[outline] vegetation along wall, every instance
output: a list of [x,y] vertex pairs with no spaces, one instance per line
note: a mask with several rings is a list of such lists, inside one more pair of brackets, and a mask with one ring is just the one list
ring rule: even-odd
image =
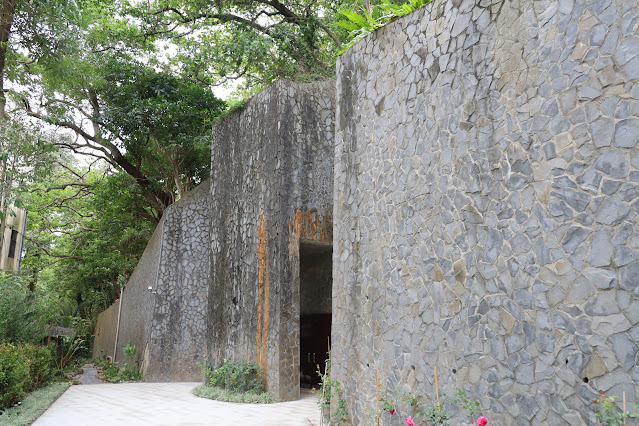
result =
[[[481,403],[481,412],[495,424],[581,424],[593,422],[593,399],[601,391],[636,402],[639,383],[637,360],[639,329],[639,11],[638,2],[621,0],[481,0],[438,0],[379,30],[344,53],[338,61],[334,222],[334,263],[333,316],[333,377],[345,385],[345,398],[355,424],[368,424],[376,411],[377,391],[385,398],[397,391],[416,392],[419,400],[435,402],[435,367],[441,391],[462,386]],[[385,414],[383,424],[401,424],[405,420]]]

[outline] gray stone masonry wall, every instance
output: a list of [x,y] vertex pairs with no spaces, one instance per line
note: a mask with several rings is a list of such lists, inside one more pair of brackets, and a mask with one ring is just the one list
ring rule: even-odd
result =
[[208,243],[210,232],[211,201],[210,196],[210,181],[206,181],[187,194],[178,202],[166,209],[163,216],[164,226],[162,245],[162,255],[158,266],[156,292],[153,296],[154,307],[149,344],[149,360],[145,375],[145,381],[199,381],[202,377],[198,363],[205,361],[208,303],[208,295],[210,264]]
[[[208,292],[209,258],[208,248],[210,221],[210,184],[207,180],[166,210],[123,292],[116,361],[128,362],[121,349],[130,341],[136,346],[137,352],[134,361],[144,369],[146,381],[196,381],[202,378],[197,362],[203,361],[205,353],[206,320]],[[119,305],[117,300],[109,309],[99,315],[93,352],[94,356],[113,355]]]
[[[441,390],[462,387],[481,402],[481,412],[495,425],[531,424],[570,425],[594,424],[592,399],[601,391],[636,402],[639,379],[637,360],[639,329],[639,4],[628,0],[535,0],[439,0],[379,30],[342,55],[338,63],[335,182],[333,325],[333,377],[345,385],[346,403],[356,424],[371,424],[369,415],[375,413],[377,376],[383,395],[401,389],[434,403],[434,370],[436,366]],[[384,414],[382,424],[401,424],[404,420]]]
[[223,358],[256,361],[265,374],[268,390],[281,401],[299,398],[299,240],[332,241],[332,180],[333,158],[334,81],[304,85],[280,81],[249,100],[244,110],[230,115],[214,126],[213,135],[211,195],[216,204],[212,212],[211,239],[211,283],[209,295],[209,316],[211,323],[208,331],[209,357],[214,366]]

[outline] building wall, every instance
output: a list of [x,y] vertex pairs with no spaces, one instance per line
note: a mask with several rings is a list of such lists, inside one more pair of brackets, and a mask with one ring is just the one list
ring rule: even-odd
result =
[[214,366],[223,358],[256,361],[265,373],[268,390],[282,401],[299,398],[299,238],[330,243],[332,237],[332,219],[333,117],[334,82],[303,84],[279,82],[249,100],[245,108],[228,116],[214,126],[213,135],[211,194],[215,207],[212,212],[211,239],[211,283],[209,295],[209,333],[210,359]]
[[[335,177],[333,325],[333,377],[346,385],[345,399],[355,424],[364,424],[376,408],[377,383],[383,396],[402,390],[434,403],[435,367],[441,390],[462,387],[481,402],[482,412],[495,424],[581,424],[593,422],[593,399],[601,391],[636,402],[639,380],[637,357],[639,334],[639,66],[638,3],[621,0],[504,1],[436,0],[413,14],[394,21],[354,46],[338,60]],[[383,424],[401,424],[386,415]]]
[[[14,206],[10,206],[8,212],[13,212],[15,216],[7,214],[6,223],[2,247],[0,253],[0,271],[18,271],[20,267],[27,220],[27,212]],[[10,251],[11,237],[14,230],[16,233],[16,240],[14,253],[13,257],[9,257]]]

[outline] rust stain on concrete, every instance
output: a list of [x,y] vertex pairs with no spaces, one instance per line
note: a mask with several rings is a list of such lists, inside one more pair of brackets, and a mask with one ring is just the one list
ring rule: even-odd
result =
[[[332,243],[332,223],[330,213],[326,212],[322,220],[320,220],[320,214],[315,210],[303,212],[297,209],[294,217],[289,220],[289,229],[291,241],[301,239],[310,240],[318,242],[328,243]],[[293,249],[297,247],[290,247]]]
[[263,374],[266,375],[268,346],[269,321],[270,309],[270,286],[268,258],[268,243],[265,225],[265,213],[261,213],[260,224],[258,231],[259,244],[258,253],[258,259],[259,263],[258,274],[258,327],[256,337],[256,362],[261,368]]

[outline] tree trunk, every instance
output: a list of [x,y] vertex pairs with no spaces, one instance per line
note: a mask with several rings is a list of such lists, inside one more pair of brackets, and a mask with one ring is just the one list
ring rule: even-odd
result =
[[7,119],[6,110],[6,102],[4,82],[6,54],[10,35],[14,17],[15,4],[16,0],[2,0],[2,8],[0,12],[0,92],[0,124]]
[[[2,161],[2,171],[0,175],[0,190],[1,194],[0,199],[0,211],[2,216],[0,223],[0,257],[4,254],[3,250],[4,238],[4,234],[6,226],[7,214],[7,207],[6,202],[9,189],[8,183],[6,178],[7,174],[7,161]],[[0,258],[0,267],[4,268],[4,259]]]

